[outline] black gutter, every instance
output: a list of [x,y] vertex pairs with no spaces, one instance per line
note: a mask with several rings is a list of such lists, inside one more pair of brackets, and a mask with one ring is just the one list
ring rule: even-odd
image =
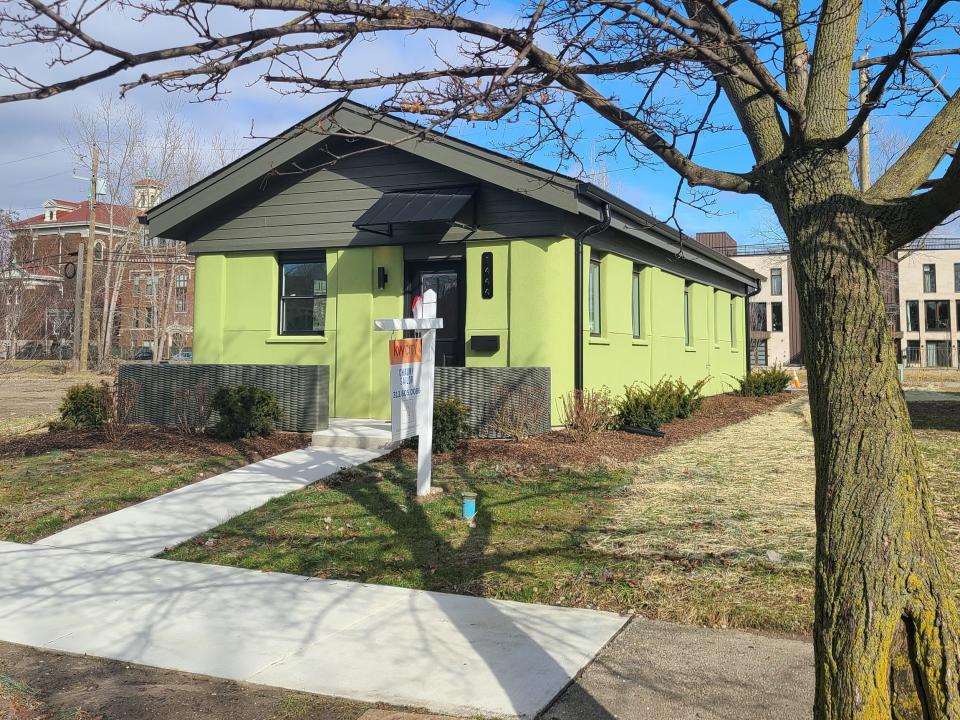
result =
[[583,258],[584,240],[588,237],[604,231],[610,227],[611,219],[610,203],[603,202],[601,206],[601,221],[586,228],[575,236],[574,299],[574,389],[579,392],[583,390]]

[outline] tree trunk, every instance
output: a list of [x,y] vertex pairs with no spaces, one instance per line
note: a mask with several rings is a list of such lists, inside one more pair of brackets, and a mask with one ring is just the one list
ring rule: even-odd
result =
[[888,327],[878,270],[890,217],[880,218],[863,204],[849,180],[845,156],[824,154],[795,160],[784,173],[785,187],[775,203],[788,234],[800,302],[815,446],[817,547],[815,612],[816,720],[891,719],[891,672],[897,629],[906,633],[906,648],[914,673],[923,719],[960,719],[960,669],[957,614],[951,576],[897,372],[895,350]]

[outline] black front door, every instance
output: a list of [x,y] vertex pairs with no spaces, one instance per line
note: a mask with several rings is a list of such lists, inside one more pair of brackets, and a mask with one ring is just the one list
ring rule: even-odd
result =
[[465,279],[463,261],[423,261],[406,264],[406,315],[411,316],[411,303],[413,298],[431,289],[437,293],[437,316],[443,319],[443,328],[437,331],[436,348],[436,366],[464,366]]

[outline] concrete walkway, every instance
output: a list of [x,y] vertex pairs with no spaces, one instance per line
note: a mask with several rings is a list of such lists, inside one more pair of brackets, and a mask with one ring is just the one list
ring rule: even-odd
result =
[[447,714],[532,717],[544,708],[620,629],[627,619],[608,613],[502,601],[156,559],[0,542],[0,640],[67,652],[85,654],[201,674],[354,699],[418,707]]
[[812,644],[802,641],[767,637],[740,631],[718,630],[636,619],[616,638],[543,716],[544,720],[735,720],[810,720],[814,701],[814,662]]
[[94,519],[39,540],[39,545],[150,557],[219,525],[270,500],[316,482],[342,469],[373,460],[387,450],[350,447],[314,448],[289,452],[212,477],[138,504]]

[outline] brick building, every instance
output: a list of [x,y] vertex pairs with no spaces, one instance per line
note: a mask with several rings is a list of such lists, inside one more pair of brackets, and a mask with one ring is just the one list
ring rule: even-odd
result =
[[[181,243],[149,238],[138,218],[159,201],[161,185],[150,179],[135,182],[132,189],[133,207],[99,202],[96,206],[93,299],[91,309],[91,356],[97,357],[101,348],[108,348],[111,355],[130,358],[142,348],[149,348],[156,358],[165,358],[192,345],[194,263]],[[89,233],[89,201],[76,202],[53,199],[43,202],[43,213],[16,222],[8,266],[0,275],[1,295],[12,302],[15,298],[25,310],[5,312],[7,326],[16,320],[17,331],[5,333],[6,345],[15,344],[17,353],[45,357],[62,357],[72,352],[76,294],[78,249]],[[42,323],[35,317],[38,312],[44,315]],[[0,352],[11,353],[8,346]]]

